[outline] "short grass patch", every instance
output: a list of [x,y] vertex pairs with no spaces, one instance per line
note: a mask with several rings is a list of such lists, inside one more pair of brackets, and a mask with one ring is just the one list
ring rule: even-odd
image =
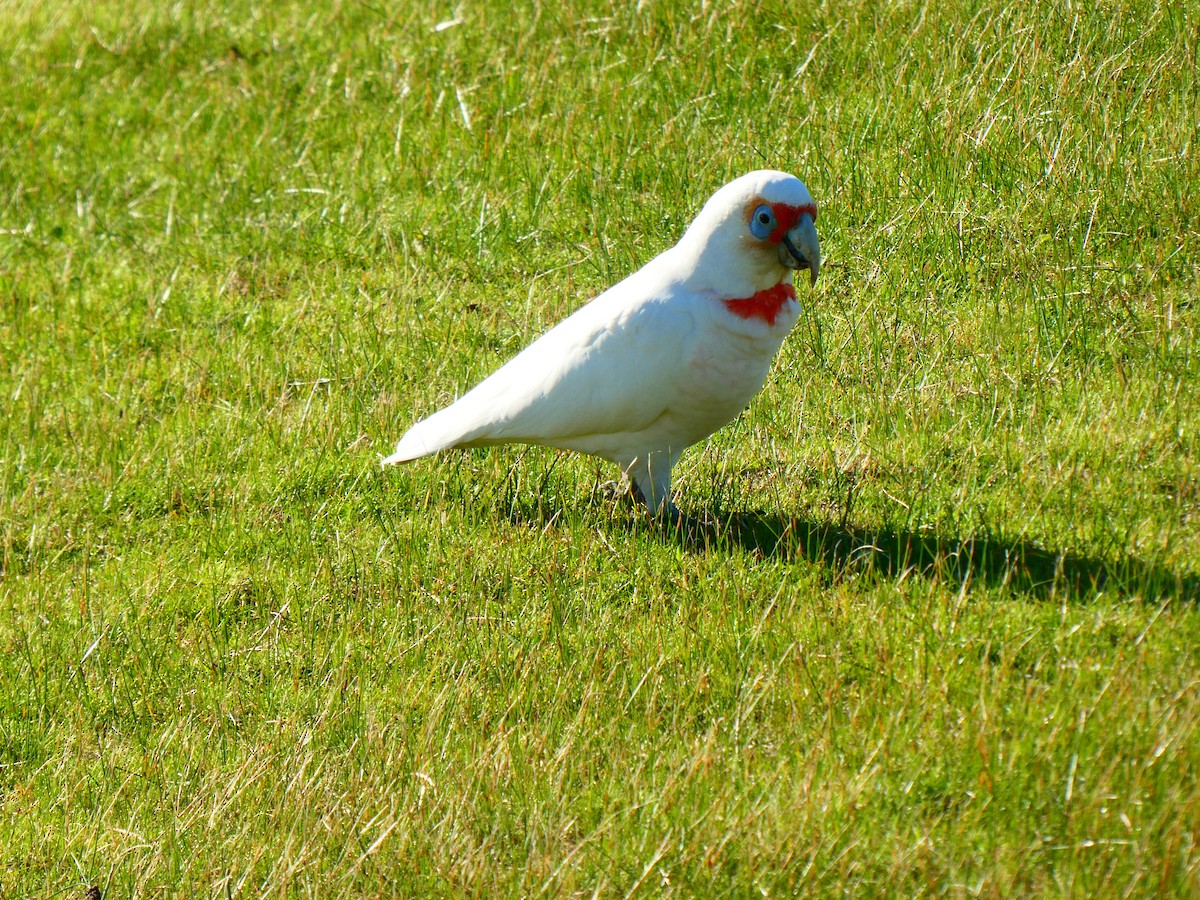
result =
[[[1197,4],[609,4],[603,2],[466,6],[26,1],[0,15],[0,658],[0,895],[340,896],[1073,895],[1189,895],[1200,891],[1200,284]],[[677,502],[711,522],[692,536],[667,534],[603,491],[613,472],[589,459],[522,447],[454,454],[383,472],[377,464],[407,425],[471,385],[547,327],[673,242],[708,195],[730,177],[767,165],[795,172],[818,198],[826,267],[764,390],[743,416],[682,460]]]

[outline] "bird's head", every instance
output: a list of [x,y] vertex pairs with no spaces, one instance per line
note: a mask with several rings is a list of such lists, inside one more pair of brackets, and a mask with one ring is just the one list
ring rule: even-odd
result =
[[815,226],[817,207],[805,185],[792,175],[776,171],[765,170],[752,172],[726,184],[710,198],[675,248],[691,267],[691,277],[700,281],[704,287],[732,296],[747,296],[791,280],[795,269],[808,269],[811,283],[815,284],[821,264],[819,241]]

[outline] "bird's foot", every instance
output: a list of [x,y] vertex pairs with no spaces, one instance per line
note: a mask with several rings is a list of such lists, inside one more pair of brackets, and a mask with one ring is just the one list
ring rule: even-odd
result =
[[724,519],[707,512],[698,516],[690,515],[681,511],[674,504],[666,503],[655,516],[655,520],[664,535],[673,536],[695,550],[711,547],[735,538],[741,529],[740,518]]
[[598,484],[597,491],[605,500],[614,501],[631,496],[629,483],[618,480],[608,480]]
[[684,535],[695,536],[703,532],[707,524],[705,520],[688,515],[679,509],[675,504],[667,501],[660,509],[656,515],[656,519],[664,529]]
[[669,527],[676,528],[686,524],[687,516],[673,503],[667,500],[660,508],[656,514],[658,520]]
[[644,505],[641,495],[631,482],[623,480],[610,480],[598,484],[595,493],[605,501],[622,507],[639,506]]

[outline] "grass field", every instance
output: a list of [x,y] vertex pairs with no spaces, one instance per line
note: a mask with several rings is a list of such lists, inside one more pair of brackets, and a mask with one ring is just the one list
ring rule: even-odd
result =
[[[47,2],[0,3],[0,793],[0,896],[348,896],[1195,895],[1200,889],[1200,219],[1200,7],[1195,3],[609,3],[474,4]],[[707,196],[732,176],[769,165],[799,174],[818,199],[826,267],[764,390],[743,416],[683,458],[675,500],[710,524],[694,534],[667,533],[601,489],[616,472],[585,458],[521,447],[453,454],[382,472],[377,463],[409,424],[466,388],[587,299],[674,242]]]

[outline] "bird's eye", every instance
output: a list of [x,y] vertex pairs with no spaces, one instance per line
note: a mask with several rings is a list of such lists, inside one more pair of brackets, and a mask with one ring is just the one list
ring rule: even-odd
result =
[[775,229],[777,224],[775,215],[770,206],[763,204],[754,209],[750,219],[749,228],[753,236],[759,239],[767,239]]

